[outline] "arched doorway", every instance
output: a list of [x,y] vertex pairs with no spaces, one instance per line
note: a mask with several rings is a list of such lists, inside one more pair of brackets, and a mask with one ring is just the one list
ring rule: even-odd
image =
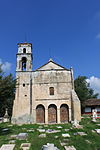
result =
[[57,123],[57,109],[56,105],[52,104],[50,106],[49,104],[48,111],[48,123]]
[[60,119],[61,123],[64,123],[69,121],[69,112],[68,105],[66,104],[62,104],[60,108]]
[[45,109],[43,105],[38,105],[36,108],[36,122],[39,123],[45,123]]

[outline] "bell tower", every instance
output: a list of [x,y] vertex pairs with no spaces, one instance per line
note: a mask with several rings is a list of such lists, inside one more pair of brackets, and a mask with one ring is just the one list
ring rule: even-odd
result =
[[17,61],[16,71],[32,71],[32,44],[30,43],[19,43],[18,46]]

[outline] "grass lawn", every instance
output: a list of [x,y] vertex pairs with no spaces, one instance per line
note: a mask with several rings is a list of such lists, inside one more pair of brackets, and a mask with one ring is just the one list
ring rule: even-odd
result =
[[[91,118],[85,118],[87,117],[83,118],[80,124],[83,125],[83,129],[74,129],[70,123],[69,124],[51,125],[46,126],[44,125],[40,125],[34,124],[18,126],[19,125],[8,126],[11,124],[7,123],[1,123],[0,126],[0,148],[2,144],[8,144],[10,140],[10,136],[13,135],[18,134],[24,132],[24,133],[28,133],[28,137],[27,140],[16,140],[15,144],[16,144],[15,150],[20,150],[20,147],[21,143],[31,142],[31,146],[30,150],[41,150],[42,146],[45,144],[50,143],[54,143],[60,150],[64,150],[64,147],[60,145],[60,141],[65,142],[67,146],[72,145],[78,150],[100,150],[100,134],[98,134],[94,132],[92,132],[92,130],[100,128],[100,126],[95,125],[98,124],[100,124],[100,119],[96,120],[99,121],[95,123],[91,122]],[[38,126],[42,126],[44,130],[45,129],[52,129],[61,130],[61,132],[55,133],[46,133],[46,138],[41,138],[40,139],[39,134],[41,134],[37,129],[40,127]],[[82,136],[73,134],[77,132],[84,132],[88,135]],[[67,138],[62,137],[62,133],[69,133],[71,137]],[[5,128],[8,128],[9,130],[5,132],[4,132],[1,130]],[[34,129],[34,132],[28,132],[29,129]],[[63,128],[59,129],[57,128],[57,126],[61,126]],[[65,129],[70,129],[69,131],[65,131]],[[58,136],[58,138],[55,138],[55,136]]]

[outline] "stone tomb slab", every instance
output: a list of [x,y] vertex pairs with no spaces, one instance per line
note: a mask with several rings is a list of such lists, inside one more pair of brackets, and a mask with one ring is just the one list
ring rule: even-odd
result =
[[16,140],[11,140],[10,139],[9,144],[15,144]]
[[69,137],[71,136],[67,133],[63,134],[62,133],[62,137]]
[[95,129],[96,133],[100,134],[100,129]]
[[29,150],[30,149],[31,143],[22,143],[20,147],[22,150]]
[[67,150],[75,150],[77,149],[73,146],[64,146],[64,149]]
[[46,136],[46,134],[40,134],[39,137],[41,138],[45,138]]
[[6,144],[2,145],[2,147],[0,149],[1,150],[14,150],[15,144]]
[[45,132],[45,129],[36,129],[40,132]]
[[60,150],[58,148],[54,146],[54,144],[47,143],[47,145],[43,145],[42,150]]
[[61,132],[61,130],[57,130],[49,129],[45,131],[47,132],[45,133],[56,133]]
[[28,133],[19,133],[16,138],[17,139],[22,140],[26,140],[27,139]]
[[58,129],[62,129],[62,127],[61,126],[57,126]]
[[12,135],[11,134],[10,139],[16,139],[17,135]]
[[78,132],[74,133],[74,135],[86,136],[87,134],[84,132]]
[[34,129],[30,129],[28,130],[26,131],[28,132],[34,132]]

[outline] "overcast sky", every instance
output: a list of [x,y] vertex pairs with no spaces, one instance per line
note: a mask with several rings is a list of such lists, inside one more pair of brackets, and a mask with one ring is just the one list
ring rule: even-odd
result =
[[79,75],[84,75],[88,77],[88,82],[90,82],[91,86],[98,91],[100,90],[100,31],[100,0],[4,0],[0,2],[0,63],[3,63],[3,70],[8,73],[11,72],[15,74],[16,63],[17,43],[24,42],[31,42],[33,46],[33,70],[39,67],[48,61],[50,57],[57,63],[67,68],[74,67],[74,73],[75,79]]

